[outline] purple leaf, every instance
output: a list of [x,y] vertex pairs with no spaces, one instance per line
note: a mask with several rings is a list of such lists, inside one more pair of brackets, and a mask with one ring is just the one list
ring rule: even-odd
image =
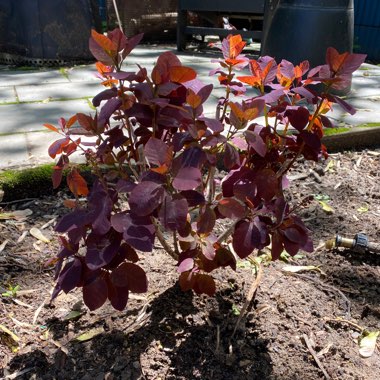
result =
[[129,38],[127,38],[124,49],[122,53],[123,58],[130,54],[131,51],[139,44],[142,39],[144,34],[142,33],[139,34]]
[[111,98],[103,105],[101,109],[98,117],[98,121],[100,125],[104,125],[104,124],[108,123],[109,119],[114,112],[118,109],[119,109],[122,104],[122,101],[118,98]]
[[252,173],[252,171],[248,168],[244,166],[241,167],[235,170],[231,170],[226,177],[223,178],[222,183],[222,188],[223,196],[226,197],[230,197],[234,196],[234,192],[233,188],[234,184],[238,182],[240,179],[248,174]]
[[248,144],[252,148],[262,157],[266,156],[267,151],[267,147],[261,136],[260,137],[259,132],[255,127],[254,131],[250,130],[246,130],[244,133],[245,136]]
[[110,230],[111,225],[109,220],[113,205],[113,203],[108,193],[104,188],[100,181],[96,181],[91,191],[90,195],[88,199],[90,212],[89,213],[89,217],[92,221],[92,228],[94,232],[100,235],[106,234]]
[[207,205],[201,212],[197,221],[197,230],[198,234],[209,234],[213,229],[215,225],[216,220],[216,216],[214,210],[210,208],[211,207]]
[[271,169],[262,169],[256,173],[255,178],[255,182],[257,186],[257,195],[266,201],[270,201],[274,197],[278,191],[279,182],[277,178],[276,173]]
[[186,198],[187,202],[189,207],[192,207],[200,205],[205,203],[205,199],[204,195],[194,190],[186,190],[179,193]]
[[167,164],[171,161],[172,149],[166,143],[159,139],[151,137],[145,145],[144,150],[145,155],[147,158],[150,164],[161,166]]
[[288,107],[285,113],[285,116],[287,116],[292,126],[298,130],[298,131],[302,131],[305,128],[309,121],[309,117],[310,115],[308,109],[307,109],[303,107],[291,107],[293,108]]
[[123,263],[112,272],[112,279],[114,284],[118,287],[123,286],[126,280],[129,291],[136,293],[145,293],[148,288],[148,283],[145,271],[139,266],[135,264],[126,262],[127,263]]
[[112,225],[118,232],[122,232],[124,240],[135,249],[145,252],[152,252],[155,236],[155,228],[151,221],[149,217],[141,217],[134,215],[130,213],[117,213],[119,214],[114,214],[111,218]]
[[145,181],[140,183],[134,188],[130,194],[129,201],[130,208],[133,213],[139,216],[145,216],[150,214],[159,206],[162,201],[165,192],[163,187],[159,184],[149,181]]
[[62,290],[67,293],[76,287],[79,283],[81,279],[82,269],[82,263],[78,258],[74,258],[72,261],[68,262],[62,270],[59,275],[58,280],[56,287],[59,291],[51,298],[54,298]]
[[333,100],[341,106],[344,110],[352,115],[353,115],[356,113],[356,109],[349,104],[345,101],[339,97],[337,96],[332,96]]
[[101,101],[106,100],[108,100],[117,96],[118,95],[117,90],[116,88],[113,88],[102,91],[93,98],[92,103],[94,107],[98,107],[101,103]]
[[225,149],[223,160],[224,165],[227,169],[231,169],[235,167],[240,166],[240,157],[238,152],[236,148],[230,144],[226,142]]
[[232,238],[232,244],[235,251],[239,257],[243,259],[247,257],[252,253],[254,249],[261,246],[261,236],[260,232],[256,226],[253,222],[244,221],[239,222],[236,226]]
[[192,258],[187,258],[183,260],[182,260],[179,265],[177,270],[178,270],[179,273],[185,272],[190,270],[193,269],[194,265],[194,259]]
[[116,188],[117,192],[122,193],[129,193],[136,187],[136,183],[130,181],[130,180],[121,179],[117,181]]
[[90,219],[87,211],[82,209],[76,209],[76,210],[63,216],[59,221],[55,227],[55,231],[61,233],[67,232],[73,229],[84,226],[89,223],[90,223]]
[[214,133],[218,133],[223,131],[224,130],[224,126],[223,125],[219,120],[205,117],[203,116],[202,116],[198,118],[198,120],[203,121],[208,128]]
[[202,177],[201,172],[197,167],[182,167],[178,172],[176,176],[173,181],[173,187],[179,191],[192,190],[196,188],[200,185],[202,181]]
[[128,302],[129,295],[129,291],[128,288],[124,287],[115,287],[112,283],[110,279],[109,280],[107,284],[108,288],[108,300],[109,298],[111,304],[115,309],[119,311],[123,311],[126,306]]
[[83,300],[85,304],[91,311],[100,308],[104,304],[107,299],[108,292],[107,287],[107,283],[105,279],[102,275],[98,275],[98,276],[91,278],[91,280],[85,283],[83,287]]
[[110,236],[110,241],[108,238],[100,237],[99,241],[91,241],[94,234],[90,234],[88,237],[86,242],[87,246],[87,251],[85,259],[86,264],[89,269],[94,270],[98,269],[110,263],[116,255],[120,247],[121,237],[119,236]]
[[188,205],[186,199],[182,198],[174,199],[170,196],[166,196],[163,201],[159,213],[159,219],[161,223],[165,229],[169,229],[173,231],[183,229],[185,226],[187,219],[188,209]]

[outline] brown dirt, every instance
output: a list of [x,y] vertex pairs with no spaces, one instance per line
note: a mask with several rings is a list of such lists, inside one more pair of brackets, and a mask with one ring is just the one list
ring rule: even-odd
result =
[[[0,255],[0,287],[3,291],[10,284],[21,286],[16,299],[2,296],[0,302],[0,323],[20,338],[18,352],[12,352],[8,334],[0,331],[0,375],[8,379],[155,379],[279,379],[324,379],[321,366],[332,379],[376,380],[380,378],[380,355],[378,346],[371,358],[360,358],[356,327],[343,321],[331,321],[340,318],[373,331],[380,330],[380,254],[358,254],[346,249],[327,251],[321,243],[338,233],[350,236],[364,231],[374,243],[380,241],[380,187],[379,168],[380,150],[369,152],[349,152],[332,155],[333,165],[329,163],[300,165],[291,175],[293,179],[289,197],[296,201],[310,194],[328,195],[334,213],[326,214],[316,200],[299,211],[314,234],[315,252],[290,263],[298,265],[319,265],[324,274],[315,271],[292,276],[280,270],[285,264],[280,261],[264,266],[264,275],[251,308],[242,320],[233,339],[232,333],[254,277],[253,268],[247,261],[240,264],[236,272],[229,270],[217,270],[218,292],[214,298],[180,292],[175,264],[158,245],[154,253],[141,255],[141,261],[149,276],[149,294],[132,297],[125,312],[115,312],[108,304],[95,312],[89,312],[81,303],[80,290],[61,296],[50,306],[49,299],[53,283],[53,270],[43,264],[54,255],[57,245],[51,225],[42,230],[45,235],[53,238],[52,243],[38,243],[30,234],[17,244],[18,238],[32,227],[41,227],[53,218],[66,213],[62,205],[63,196],[3,205],[4,210],[31,208],[34,214],[21,223],[10,220],[0,221],[0,242],[9,241]],[[75,337],[96,328],[102,332],[86,342],[78,342]],[[73,308],[84,312],[78,319],[64,319]],[[306,336],[322,365],[317,364],[305,342]],[[33,320],[40,306],[35,325]]]

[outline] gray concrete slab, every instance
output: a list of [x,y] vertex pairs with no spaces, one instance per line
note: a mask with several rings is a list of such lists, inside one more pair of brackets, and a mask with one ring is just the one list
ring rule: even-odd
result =
[[97,82],[88,82],[82,81],[73,83],[73,82],[42,84],[23,86],[16,86],[16,90],[18,95],[19,101],[24,102],[39,100],[44,100],[51,99],[49,100],[75,99],[87,97],[93,97],[103,89]]
[[0,105],[0,120],[2,121],[0,125],[0,139],[2,138],[1,134],[7,134],[23,132],[41,131],[47,129],[42,125],[45,123],[49,123],[56,125],[59,118],[62,117],[68,118],[78,112],[89,113],[92,111],[89,106],[86,100],[72,100],[70,101],[53,101],[45,104],[43,103],[26,103],[7,105]]
[[47,70],[33,71],[9,70],[0,71],[0,88],[2,87],[24,85],[30,85],[42,83],[53,83],[70,82],[58,70],[48,69]]
[[16,94],[13,87],[11,86],[7,87],[0,88],[0,103],[6,103],[15,102],[17,101]]
[[20,164],[27,164],[29,160],[28,148],[27,143],[26,137],[26,133],[21,134],[16,134],[4,136],[0,136],[0,169],[2,169]]

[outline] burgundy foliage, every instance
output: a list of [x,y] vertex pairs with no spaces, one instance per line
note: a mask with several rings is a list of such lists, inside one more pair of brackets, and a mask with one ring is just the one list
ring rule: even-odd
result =
[[[84,302],[92,310],[101,307],[108,299],[115,309],[122,310],[127,306],[129,292],[146,292],[148,284],[145,270],[138,264],[140,252],[152,252],[155,240],[174,236],[174,249],[168,251],[178,262],[179,281],[182,289],[213,295],[216,288],[211,272],[221,267],[236,269],[236,260],[245,258],[261,248],[270,247],[273,259],[278,259],[284,250],[293,256],[300,250],[311,252],[313,248],[309,230],[293,211],[297,205],[290,206],[285,199],[286,176],[297,158],[316,161],[327,154],[321,142],[324,128],[333,126],[326,114],[336,102],[350,113],[355,111],[338,96],[329,94],[331,88],[338,90],[346,86],[352,73],[365,60],[363,55],[339,53],[333,48],[328,48],[325,65],[310,69],[307,60],[296,66],[284,59],[278,64],[271,56],[250,60],[242,54],[245,43],[239,35],[227,37],[221,44],[223,57],[216,62],[220,65],[212,72],[226,89],[214,118],[204,115],[204,105],[212,91],[212,85],[202,83],[193,69],[184,66],[172,52],[161,53],[151,73],[139,66],[135,72],[123,72],[122,63],[141,39],[141,35],[128,38],[118,28],[104,36],[93,31],[90,40],[90,49],[97,60],[98,75],[105,87],[92,101],[98,111],[91,115],[79,113],[66,120],[61,118],[56,126],[45,124],[47,128],[59,133],[61,137],[50,146],[49,155],[57,160],[53,177],[54,188],[60,185],[63,170],[70,170],[66,181],[76,199],[71,204],[73,209],[58,222],[55,230],[61,234],[62,247],[57,256],[55,298],[62,291],[67,292],[82,286]],[[81,150],[97,177],[90,189],[76,166],[70,163],[70,155]],[[222,237],[214,234],[217,219],[226,219],[232,226],[230,234]],[[228,173],[222,181],[220,192],[216,191],[215,167],[221,161]],[[254,87],[256,96],[247,99],[246,85]],[[324,85],[323,92],[313,90],[313,85]],[[247,69],[247,75],[236,76],[236,72]],[[92,142],[81,142],[92,136]]]

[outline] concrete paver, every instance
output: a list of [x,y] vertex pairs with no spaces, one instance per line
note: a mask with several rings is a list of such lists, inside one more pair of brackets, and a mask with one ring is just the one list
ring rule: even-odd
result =
[[[0,75],[0,168],[16,165],[22,165],[45,162],[52,162],[47,153],[48,146],[57,138],[56,134],[48,131],[43,127],[44,123],[56,124],[59,117],[67,118],[78,112],[90,113],[94,112],[90,107],[87,99],[79,99],[85,97],[92,97],[101,91],[94,63],[67,68],[49,69],[26,71],[1,69]],[[358,109],[354,116],[349,115],[336,104],[333,111],[330,115],[338,123],[345,123],[355,125],[380,121],[380,66],[365,64],[353,75],[352,91],[345,99]],[[210,83],[214,84],[214,90],[204,107],[204,113],[213,118],[219,97],[224,95],[224,89],[219,85],[216,76],[210,77],[208,72],[217,67],[217,63],[212,63],[211,60],[218,58],[218,54],[208,55],[185,53],[178,54],[173,46],[142,46],[136,48],[126,60],[123,70],[128,71],[137,71],[136,63],[147,68],[148,72],[152,69],[160,53],[167,51],[171,51],[178,55],[183,65],[192,67],[198,72],[198,78],[206,84]],[[23,103],[13,104],[18,101]]]

